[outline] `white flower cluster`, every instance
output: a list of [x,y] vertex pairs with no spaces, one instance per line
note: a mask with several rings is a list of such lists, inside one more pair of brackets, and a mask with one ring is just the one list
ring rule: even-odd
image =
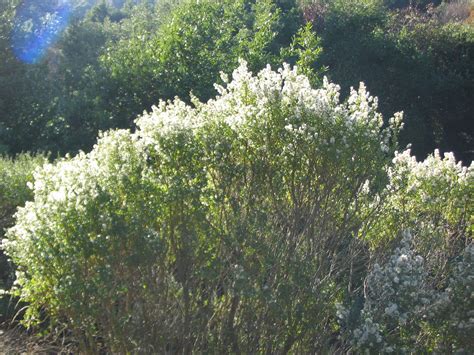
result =
[[145,144],[150,144],[154,142],[153,137],[157,134],[163,135],[174,134],[184,131],[188,131],[198,127],[204,123],[200,119],[201,116],[196,114],[198,112],[190,106],[186,104],[178,98],[173,101],[165,102],[161,100],[157,106],[153,106],[150,113],[144,112],[142,116],[136,120],[136,124],[140,129],[138,133],[143,140]]
[[431,303],[433,295],[427,286],[425,272],[423,266],[423,258],[415,253],[411,247],[412,236],[406,231],[400,247],[395,249],[393,254],[383,267],[376,263],[366,280],[364,306],[361,312],[361,319],[359,323],[349,336],[352,344],[357,349],[369,349],[387,353],[404,351],[410,344],[411,339],[403,339],[403,332],[410,332],[415,324],[424,316],[428,307]]
[[[409,176],[409,186],[407,186],[407,191],[416,191],[424,186],[427,182],[438,187],[459,188],[471,184],[474,178],[474,162],[468,167],[462,165],[462,161],[456,162],[453,152],[444,153],[444,158],[441,157],[439,150],[435,150],[434,154],[428,156],[424,161],[418,162],[415,156],[410,155],[412,150],[408,149],[401,153],[396,152],[393,160],[394,166],[389,169],[389,175],[392,180],[392,184],[395,186],[401,176]],[[439,196],[442,198],[444,194],[440,193]]]
[[466,345],[471,343],[474,329],[474,245],[472,241],[465,249],[461,259],[454,264],[447,287],[439,289],[432,288],[423,258],[412,250],[413,239],[407,232],[400,246],[383,266],[376,264],[367,277],[365,285],[364,304],[359,320],[351,326],[349,308],[339,305],[337,315],[344,332],[355,349],[389,353],[403,353],[414,351],[415,346],[424,346],[420,343],[416,344],[416,339],[433,337],[432,343],[442,352],[462,352]]
[[308,77],[298,74],[296,66],[292,68],[287,64],[274,72],[269,65],[255,76],[248,70],[246,62],[241,60],[239,67],[232,73],[232,82],[227,82],[226,76],[222,75],[225,86],[215,85],[219,95],[205,104],[194,101],[195,109],[178,100],[166,103],[162,102],[135,122],[140,129],[139,133],[148,143],[160,136],[182,130],[191,131],[205,124],[222,123],[227,125],[252,144],[252,137],[245,133],[249,130],[255,132],[257,127],[260,133],[275,128],[276,125],[295,137],[295,142],[290,143],[287,148],[291,151],[296,146],[298,141],[316,143],[327,147],[336,146],[350,150],[351,142],[357,140],[361,145],[366,141],[376,140],[382,152],[388,152],[391,141],[402,126],[402,114],[398,113],[389,120],[389,127],[382,130],[383,121],[381,116],[377,111],[377,99],[369,95],[362,82],[358,91],[352,89],[347,103],[340,103],[339,86],[331,83],[325,78],[321,89],[312,89]]
[[[377,227],[368,232],[373,240],[388,240],[397,234],[399,230],[410,229],[418,238],[414,241],[422,255],[426,255],[430,249],[447,248],[455,244],[447,241],[447,236],[454,235],[461,239],[468,234],[469,224],[473,222],[469,217],[469,210],[474,192],[474,163],[467,167],[456,161],[453,153],[445,153],[443,158],[437,149],[423,161],[417,161],[415,156],[411,156],[411,151],[408,149],[400,153],[395,152],[393,163],[387,170],[389,181],[380,198],[383,203],[377,223]],[[442,265],[443,260],[427,260],[426,262]]]
[[[16,214],[16,224],[8,231],[7,236],[2,242],[2,247],[13,256],[19,267],[16,284],[23,287],[20,295],[28,300],[31,290],[26,286],[35,286],[28,283],[30,278],[48,280],[51,269],[58,266],[48,261],[64,257],[68,244],[67,238],[81,240],[90,238],[87,233],[80,238],[75,236],[73,226],[80,230],[91,216],[87,216],[92,209],[98,207],[101,194],[112,200],[119,190],[122,184],[127,184],[130,176],[136,175],[135,169],[137,164],[144,165],[145,155],[140,142],[125,129],[103,133],[91,153],[87,154],[82,152],[73,158],[66,157],[51,164],[45,164],[34,172],[34,184],[27,184],[34,191],[34,200],[26,203],[24,207],[19,208]],[[90,223],[97,225],[102,234],[107,232],[103,222],[109,219],[107,215],[96,213]],[[72,253],[68,257],[73,263],[76,256]],[[24,272],[26,265],[29,273]]]

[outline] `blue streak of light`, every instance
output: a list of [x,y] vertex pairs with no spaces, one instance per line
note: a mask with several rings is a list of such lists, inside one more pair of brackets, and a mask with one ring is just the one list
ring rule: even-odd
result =
[[73,8],[69,4],[58,1],[44,0],[26,0],[21,5],[17,12],[11,37],[13,52],[18,59],[31,64],[37,63],[44,55],[50,46],[56,42],[62,32],[67,26]]

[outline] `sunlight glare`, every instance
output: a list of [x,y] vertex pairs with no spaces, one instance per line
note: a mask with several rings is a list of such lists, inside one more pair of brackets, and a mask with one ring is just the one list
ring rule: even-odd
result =
[[16,57],[23,62],[32,64],[36,63],[44,56],[47,51],[58,39],[60,35],[67,26],[72,11],[72,7],[67,0],[47,0],[43,1],[31,0],[25,0],[18,8],[11,37],[13,51]]

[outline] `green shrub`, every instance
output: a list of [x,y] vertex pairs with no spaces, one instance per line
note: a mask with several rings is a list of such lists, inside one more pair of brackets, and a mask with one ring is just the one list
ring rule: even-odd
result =
[[292,0],[278,1],[271,0],[257,1],[247,0],[201,1],[184,1],[172,9],[163,25],[155,32],[138,31],[130,37],[111,45],[101,59],[109,79],[110,95],[112,115],[117,127],[128,128],[134,119],[145,110],[149,110],[158,99],[172,99],[177,96],[189,103],[190,92],[204,101],[216,95],[213,84],[219,80],[219,72],[223,71],[229,74],[238,64],[239,57],[245,59],[253,70],[260,70],[267,64],[281,64],[280,49],[289,45],[299,26],[300,21],[296,6]]
[[[434,250],[443,250],[450,256],[459,255],[469,237],[472,232],[473,213],[472,200],[474,196],[474,165],[467,167],[456,161],[452,153],[445,153],[442,159],[438,150],[423,161],[419,162],[411,154],[410,149],[395,155],[394,164],[389,170],[390,181],[385,192],[388,196],[384,198],[385,204],[378,218],[379,224],[373,230],[372,242],[376,243],[380,241],[385,242],[399,230],[411,229],[415,234],[419,235],[418,246],[419,251],[426,255]],[[443,265],[441,261],[437,259],[436,264]],[[425,236],[427,240],[422,240],[420,236]]]
[[35,173],[34,200],[18,211],[16,225],[9,232],[4,246],[18,267],[17,289],[13,292],[30,305],[26,313],[26,324],[42,322],[41,313],[47,314],[52,330],[62,324],[67,327],[84,350],[95,351],[103,344],[112,352],[142,351],[279,352],[304,352],[328,349],[336,344],[335,300],[362,283],[367,255],[364,243],[357,238],[361,229],[371,219],[369,190],[376,191],[384,186],[386,179],[385,167],[396,144],[396,133],[400,124],[398,115],[389,128],[381,129],[383,119],[376,111],[376,100],[369,96],[364,87],[352,93],[347,103],[339,103],[338,86],[325,82],[322,89],[312,90],[308,79],[286,66],[277,72],[266,69],[253,77],[242,63],[225,88],[218,86],[219,96],[205,104],[194,101],[194,108],[179,101],[161,104],[137,120],[137,132],[113,131],[102,136],[92,151],[45,167]]
[[347,339],[353,350],[364,352],[389,353],[429,352],[450,353],[467,353],[474,345],[471,334],[474,328],[472,291],[474,286],[474,245],[471,240],[450,263],[452,267],[448,275],[447,282],[441,287],[434,285],[432,281],[435,271],[427,265],[425,258],[415,252],[412,241],[417,240],[407,233],[401,244],[381,267],[377,262],[366,277],[362,306],[360,300],[352,303],[349,307],[339,306],[338,312],[340,319],[342,336]]
[[[26,185],[33,180],[33,171],[39,166],[43,164],[46,160],[45,156],[39,155],[34,156],[27,154],[21,154],[14,158],[0,156],[0,235],[3,239],[5,229],[13,226],[13,216],[18,206],[24,206],[25,202],[33,198],[33,191]],[[0,248],[0,290],[8,288],[12,285],[14,278],[12,267]],[[8,298],[0,296],[0,321],[4,319],[7,315],[8,309],[7,310]]]
[[[474,163],[469,168],[456,161],[452,153],[446,153],[442,159],[438,151],[420,163],[408,151],[396,153],[392,165],[388,169],[389,182],[384,190],[374,198],[375,223],[369,227],[365,236],[375,250],[374,263],[366,278],[363,295],[354,295],[348,306],[340,308],[342,331],[353,348],[362,351],[405,353],[411,351],[423,352],[436,351],[444,353],[463,352],[473,347],[472,337],[468,335],[474,327],[472,307],[472,294],[474,277],[473,260],[474,245],[473,233]],[[398,247],[399,231],[409,231]]]

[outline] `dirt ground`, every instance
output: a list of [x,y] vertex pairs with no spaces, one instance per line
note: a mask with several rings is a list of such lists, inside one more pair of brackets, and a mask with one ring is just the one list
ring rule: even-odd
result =
[[0,355],[21,354],[34,354],[42,351],[39,347],[35,346],[29,337],[21,333],[17,330],[13,329],[8,330],[0,329]]
[[24,331],[18,328],[8,329],[0,328],[0,355],[18,355],[41,354],[57,354],[64,353],[61,349],[55,346],[49,345],[45,341],[41,341],[34,337],[25,333]]

